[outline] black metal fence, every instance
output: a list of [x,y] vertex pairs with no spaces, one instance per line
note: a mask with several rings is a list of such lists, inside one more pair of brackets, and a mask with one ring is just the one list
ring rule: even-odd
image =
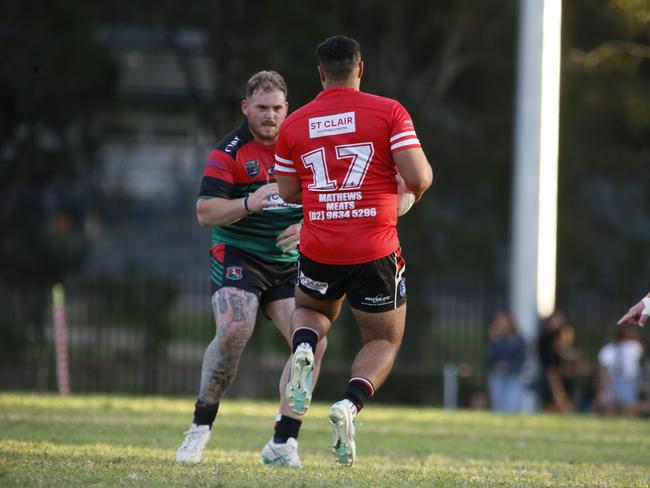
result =
[[[173,280],[132,272],[117,278],[107,275],[66,284],[66,307],[71,391],[76,392],[95,392],[172,395],[193,395],[197,393],[202,355],[215,330],[209,298],[209,282],[203,276],[191,279]],[[438,404],[442,402],[444,364],[458,365],[460,404],[467,406],[485,387],[484,353],[490,313],[505,304],[505,292],[483,284],[463,285],[439,284],[423,292],[425,306],[409,312],[404,344],[394,370],[378,399],[385,402]],[[2,290],[0,320],[0,388],[45,391],[57,390],[50,290],[43,288]],[[288,347],[271,323],[260,316],[256,330],[242,358],[238,375],[228,396],[276,398],[278,389],[277,380],[288,355]],[[616,317],[629,305],[582,293],[567,297],[561,305],[576,330],[577,345],[592,368],[579,381],[579,395],[589,396],[598,349],[611,337]],[[339,393],[347,377],[352,356],[359,343],[349,311],[345,311],[332,330],[318,388],[318,398],[329,400]]]

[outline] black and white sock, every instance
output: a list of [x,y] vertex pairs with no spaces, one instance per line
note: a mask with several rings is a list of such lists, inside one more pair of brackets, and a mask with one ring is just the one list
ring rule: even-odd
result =
[[349,381],[345,392],[343,398],[351,401],[356,407],[357,413],[362,409],[364,405],[374,394],[374,386],[371,381],[363,377],[352,377]]
[[275,431],[273,438],[273,443],[286,443],[289,437],[298,438],[299,433],[302,422],[301,421],[284,415],[278,414],[274,427]]
[[197,425],[209,425],[210,429],[216,417],[218,411],[219,405],[218,401],[215,405],[208,405],[204,403],[197,399],[195,406],[193,423]]
[[295,352],[298,346],[302,343],[306,343],[310,345],[313,351],[315,350],[319,337],[318,333],[314,330],[308,327],[300,327],[293,332],[292,339],[293,352]]

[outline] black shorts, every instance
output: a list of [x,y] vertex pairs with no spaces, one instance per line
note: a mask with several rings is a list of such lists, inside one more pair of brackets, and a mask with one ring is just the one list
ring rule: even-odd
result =
[[222,244],[213,247],[211,254],[211,295],[223,287],[234,287],[255,294],[261,306],[274,301],[295,297],[295,283],[297,263],[293,262],[287,263],[261,260],[261,259],[236,247]]
[[365,312],[374,313],[385,312],[399,307],[406,302],[405,263],[398,250],[382,258],[369,262],[352,265],[334,265],[318,263],[303,255],[299,257],[298,274],[298,285],[301,291],[316,300],[336,300],[346,294],[351,307]]

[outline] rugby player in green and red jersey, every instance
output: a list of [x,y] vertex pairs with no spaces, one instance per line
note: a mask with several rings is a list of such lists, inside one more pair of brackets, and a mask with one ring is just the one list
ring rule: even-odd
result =
[[[198,463],[210,436],[222,395],[235,377],[241,354],[253,331],[259,306],[291,344],[290,319],[295,306],[294,299],[298,241],[302,218],[301,205],[286,204],[279,198],[274,169],[274,155],[279,129],[287,114],[287,89],[283,78],[274,71],[261,71],[250,78],[246,87],[246,97],[240,105],[246,119],[242,125],[224,138],[210,154],[205,167],[196,209],[200,225],[212,227],[211,269],[212,301],[217,333],[204,353],[199,394],[195,407],[193,422],[176,454],[177,462]],[[275,426],[275,434],[262,450],[262,460],[267,464],[300,467],[297,439],[303,415],[293,412],[287,405],[284,386],[289,378],[288,361],[279,383],[281,403]],[[326,343],[321,340],[314,356],[314,371],[318,371]]]

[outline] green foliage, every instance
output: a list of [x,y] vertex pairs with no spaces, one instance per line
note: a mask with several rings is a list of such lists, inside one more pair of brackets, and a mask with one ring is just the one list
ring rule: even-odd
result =
[[90,184],[89,172],[98,137],[96,123],[98,112],[110,99],[116,77],[116,68],[105,49],[97,44],[93,30],[85,19],[84,2],[13,1],[3,2],[0,26],[0,104],[3,108],[0,114],[0,219],[0,280],[13,282],[53,284],[81,266],[86,250],[82,229],[86,194]]
[[94,306],[89,312],[100,317],[102,322],[108,323],[123,322],[131,327],[144,329],[147,337],[145,354],[157,355],[161,346],[167,342],[171,336],[172,330],[172,311],[178,298],[178,288],[175,283],[166,278],[144,270],[131,263],[122,273],[116,274],[103,273],[95,276],[85,281],[83,286],[91,299],[86,301]]
[[[403,353],[414,361],[427,359],[430,335],[432,283],[449,280],[466,283],[479,277],[500,290],[507,286],[514,89],[517,41],[517,3],[480,0],[425,2],[418,0],[393,1],[257,2],[199,0],[192,2],[59,2],[10,0],[3,2],[0,26],[0,103],[0,278],[6,281],[42,282],[47,286],[81,267],[86,249],[81,223],[92,182],[93,153],[102,136],[96,120],[113,94],[117,71],[105,47],[97,44],[93,28],[108,23],[153,26],[169,32],[187,27],[202,29],[210,38],[205,54],[213,59],[216,98],[195,102],[197,113],[208,113],[216,141],[241,120],[239,105],[247,77],[261,69],[277,69],[287,78],[291,110],[308,102],[321,89],[315,69],[314,46],[330,34],[344,33],[360,40],[365,58],[364,90],[399,99],[412,114],[421,140],[434,169],[435,184],[416,208],[399,221],[400,233],[409,271],[409,325]],[[558,254],[559,303],[564,304],[573,289],[586,289],[609,299],[614,293],[637,297],[650,274],[647,250],[650,245],[650,165],[648,161],[650,134],[647,3],[639,0],[604,0],[596,2],[564,2],[561,114],[559,245]],[[333,343],[350,344],[349,337],[338,336]]]
[[[299,436],[303,470],[273,469],[261,464],[258,452],[270,436],[277,405],[264,402],[224,401],[202,463],[194,467],[175,464],[174,453],[191,418],[193,401],[146,397],[138,398],[79,396],[68,397],[2,394],[0,398],[0,417],[3,427],[0,436],[0,484],[7,486],[201,486],[374,487],[378,486],[495,487],[645,487],[650,475],[646,460],[650,449],[650,427],[641,419],[614,419],[574,416],[524,415],[511,416],[469,411],[448,412],[429,408],[419,409],[370,405],[360,414],[357,432],[358,461],[351,469],[336,467],[328,447],[330,437],[325,404],[312,405]],[[35,410],[48,415],[34,415]]]
[[650,207],[650,145],[650,97],[649,47],[650,36],[642,18],[639,2],[621,0],[609,2],[581,2],[567,3],[565,11],[565,43],[562,86],[562,123],[560,157],[559,282],[561,293],[575,286],[634,296],[647,285],[647,277],[650,272],[650,260],[645,258],[650,242],[650,229],[647,218]]
[[47,315],[50,294],[51,290],[45,287],[34,287],[26,288],[18,286],[9,287],[4,285],[0,282],[0,330],[0,356],[6,362],[14,362],[18,359],[25,359],[25,352],[30,351],[36,352],[36,356],[46,357],[44,341],[45,330],[42,326]]

